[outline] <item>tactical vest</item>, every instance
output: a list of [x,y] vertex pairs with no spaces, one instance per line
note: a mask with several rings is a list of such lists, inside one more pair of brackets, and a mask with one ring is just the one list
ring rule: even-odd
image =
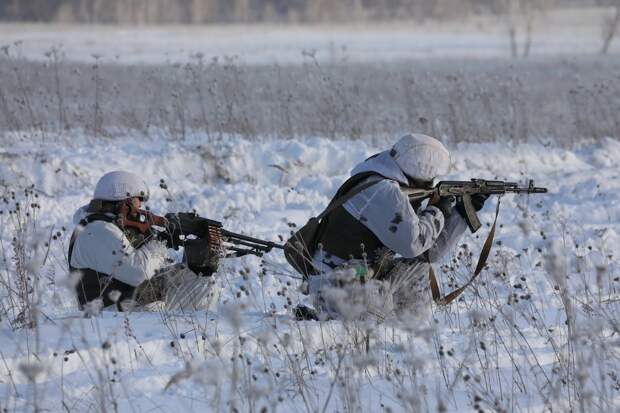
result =
[[[380,241],[376,235],[361,222],[352,216],[343,206],[339,206],[325,217],[322,226],[319,241],[323,246],[324,254],[323,263],[332,268],[337,267],[330,259],[332,255],[344,260],[355,259],[363,259],[365,252],[368,266],[373,268],[380,258],[381,252],[387,250],[386,246]],[[355,175],[360,178],[347,188],[340,188],[334,198],[340,197],[352,190],[370,177],[378,176],[384,179],[388,179],[377,173],[370,174],[365,172]],[[412,203],[412,208],[416,210],[421,207],[421,202]]]
[[[118,226],[115,218],[105,214],[91,214],[80,221],[81,230],[76,229],[72,234],[69,245],[68,254],[69,268],[71,272],[78,271],[82,274],[75,287],[77,297],[81,310],[87,303],[97,299],[102,299],[104,307],[115,304],[118,310],[122,312],[121,302],[125,300],[132,299],[135,291],[135,287],[114,278],[107,274],[101,273],[89,268],[82,268],[78,269],[71,266],[71,260],[74,244],[78,234],[81,231],[89,224],[96,221],[104,221]],[[144,243],[145,239],[143,235],[119,227],[130,241],[134,248],[138,248]],[[120,293],[118,300],[114,301],[110,298],[110,293],[114,291]]]
[[[341,205],[335,209],[323,219],[319,241],[322,244],[325,255],[323,262],[334,269],[335,265],[330,259],[332,255],[344,260],[355,259],[363,259],[363,254],[366,253],[366,259],[370,266],[372,267],[380,250],[386,247],[375,234],[362,223],[355,218]],[[334,198],[341,197],[369,178],[382,175],[376,174],[363,173],[358,175],[360,179],[347,188],[340,188]]]

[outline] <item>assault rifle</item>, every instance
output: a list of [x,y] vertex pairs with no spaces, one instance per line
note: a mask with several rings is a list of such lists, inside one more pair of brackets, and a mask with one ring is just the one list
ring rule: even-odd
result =
[[[516,182],[494,181],[479,179],[471,179],[471,181],[441,181],[435,187],[427,189],[409,188],[403,191],[408,194],[410,201],[419,201],[429,198],[431,204],[436,202],[442,197],[455,197],[463,203],[466,221],[472,233],[477,231],[481,225],[472,202],[472,194],[502,195],[509,193],[529,194],[536,193],[548,193],[547,188],[533,186],[534,182],[530,180],[527,187],[520,187]],[[441,294],[433,268],[429,264],[429,271],[430,287],[434,301],[440,305],[447,305],[459,297],[462,292],[471,285],[484,268],[492,247],[499,210],[499,201],[495,213],[495,218],[482,248],[473,274],[467,282],[446,295]]]
[[404,190],[411,201],[417,201],[430,198],[432,204],[440,198],[452,196],[462,201],[466,217],[464,217],[471,231],[474,232],[480,228],[481,224],[476,214],[476,210],[472,204],[471,196],[475,194],[502,195],[509,193],[527,194],[538,193],[548,193],[547,188],[541,187],[535,187],[533,180],[530,180],[528,186],[522,187],[513,182],[495,181],[480,179],[471,179],[471,181],[441,181],[435,187],[428,189],[409,188]]

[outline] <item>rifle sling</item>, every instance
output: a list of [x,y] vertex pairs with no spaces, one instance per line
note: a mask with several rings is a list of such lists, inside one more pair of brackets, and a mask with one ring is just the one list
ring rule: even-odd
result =
[[467,283],[442,297],[439,288],[435,273],[429,258],[429,278],[431,291],[433,299],[437,305],[444,306],[448,305],[460,296],[465,289],[471,285],[481,272],[486,263],[491,250],[494,238],[499,211],[500,204],[500,200],[498,199],[494,221],[489,233],[483,245],[474,273]]

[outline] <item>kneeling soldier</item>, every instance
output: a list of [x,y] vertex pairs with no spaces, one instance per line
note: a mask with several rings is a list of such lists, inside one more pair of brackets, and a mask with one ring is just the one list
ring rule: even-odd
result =
[[[429,265],[440,260],[458,241],[467,228],[463,204],[449,198],[442,198],[434,205],[411,203],[403,188],[431,188],[436,177],[446,174],[450,166],[449,152],[441,142],[429,136],[418,134],[409,134],[401,138],[392,148],[375,155],[360,163],[352,170],[350,179],[340,188],[331,204],[337,205],[338,198],[347,200],[331,210],[322,220],[318,247],[313,257],[314,276],[309,277],[310,292],[319,296],[318,306],[331,312],[342,313],[347,300],[342,290],[325,293],[330,287],[347,285],[346,281],[335,282],[334,277],[362,278],[365,283],[378,282],[380,293],[370,295],[379,302],[365,304],[376,307],[375,311],[409,308],[421,299],[424,292],[429,291]],[[481,210],[488,195],[478,194],[471,197],[475,210]],[[353,292],[351,299],[356,300],[361,296]]]
[[120,303],[129,303],[142,306],[157,301],[164,301],[167,308],[189,310],[209,308],[217,302],[219,292],[210,274],[216,270],[217,262],[203,276],[199,276],[182,264],[170,265],[172,261],[168,259],[167,247],[178,249],[176,238],[152,230],[148,221],[153,215],[140,210],[142,203],[149,199],[149,189],[140,177],[130,172],[114,171],[104,175],[97,183],[92,201],[74,214],[75,229],[69,245],[68,258],[71,271],[79,275],[75,288],[80,308],[95,300],[101,300],[104,307],[115,305],[121,312],[124,307]]

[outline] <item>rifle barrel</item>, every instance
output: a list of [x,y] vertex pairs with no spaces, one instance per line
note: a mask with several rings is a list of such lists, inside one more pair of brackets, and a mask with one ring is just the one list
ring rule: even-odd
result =
[[542,187],[527,187],[525,188],[521,187],[517,187],[515,188],[508,188],[507,187],[506,192],[520,193],[547,193],[549,189]]

